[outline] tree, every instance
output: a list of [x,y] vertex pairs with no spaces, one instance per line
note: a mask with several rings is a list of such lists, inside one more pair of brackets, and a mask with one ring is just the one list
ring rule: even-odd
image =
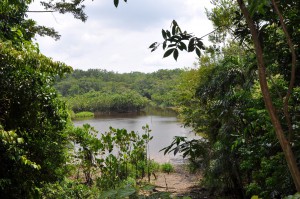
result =
[[[261,41],[259,39],[259,32],[255,23],[243,0],[237,0],[240,8],[244,16],[250,31],[254,45],[255,49],[258,66],[258,70],[260,85],[266,108],[269,114],[274,128],[282,149],[285,155],[285,158],[294,181],[297,191],[300,192],[300,174],[299,169],[297,165],[296,159],[291,148],[290,140],[288,140],[282,127],[282,123],[277,115],[277,111],[273,104],[273,101],[270,95],[269,86],[268,88],[266,69],[263,50]],[[291,95],[295,80],[296,64],[296,56],[295,52],[294,45],[291,39],[288,31],[285,24],[284,19],[279,10],[277,5],[274,0],[271,0],[273,8],[279,19],[279,23],[283,30],[287,40],[287,43],[290,49],[292,56],[292,61],[291,78],[289,86],[284,102],[284,107],[285,117],[287,121],[289,128],[290,133],[292,133],[292,129],[290,120],[290,116],[288,114],[288,109],[289,99]],[[262,4],[254,5],[255,6],[267,6]]]
[[0,146],[1,150],[1,162],[0,179],[6,183],[1,185],[1,197],[16,198],[22,195],[27,195],[34,194],[36,187],[40,187],[42,182],[53,182],[63,176],[63,166],[67,160],[66,152],[68,141],[65,133],[68,117],[64,103],[58,99],[58,95],[52,86],[55,76],[70,71],[70,68],[61,63],[53,61],[38,53],[37,49],[32,44],[22,45],[24,50],[17,50],[8,42],[1,41],[0,58],[1,56],[0,85],[1,94],[0,119],[0,123],[5,132],[14,131],[18,139],[23,139],[22,143],[5,144],[5,140],[1,139]]
[[53,36],[57,36],[52,30],[36,25],[34,21],[25,19],[25,14],[28,9],[28,5],[32,1],[9,1],[5,0],[0,2],[0,14],[1,18],[0,27],[0,58],[1,62],[0,73],[0,89],[1,93],[0,100],[0,154],[1,158],[0,165],[0,198],[17,198],[24,197],[28,198],[37,197],[40,189],[44,183],[54,182],[63,178],[66,172],[65,168],[65,164],[68,158],[67,151],[69,143],[66,132],[68,121],[68,116],[64,102],[58,99],[58,95],[53,86],[53,83],[57,75],[63,75],[71,71],[70,67],[60,62],[55,62],[40,53],[38,47],[31,41],[35,34],[40,34]]

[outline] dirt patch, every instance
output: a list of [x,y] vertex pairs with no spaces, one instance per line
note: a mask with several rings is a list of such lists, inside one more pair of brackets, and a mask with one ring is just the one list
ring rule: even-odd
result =
[[155,185],[156,187],[156,191],[163,192],[169,192],[174,196],[182,197],[183,196],[189,196],[192,198],[209,198],[207,190],[203,188],[200,186],[200,182],[202,178],[202,176],[201,172],[195,173],[190,173],[186,165],[175,165],[175,169],[174,172],[167,174],[169,173],[161,173],[163,172],[156,173],[156,178],[155,180],[154,175],[151,179],[151,184]]

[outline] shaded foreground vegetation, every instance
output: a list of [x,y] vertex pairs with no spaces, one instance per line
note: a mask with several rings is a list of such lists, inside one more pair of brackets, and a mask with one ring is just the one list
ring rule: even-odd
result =
[[[180,50],[195,51],[199,58],[199,68],[187,70],[159,71],[152,74],[131,73],[122,75],[99,70],[76,71],[65,80],[59,80],[56,86],[64,97],[71,101],[73,108],[79,111],[125,111],[142,108],[147,101],[163,106],[176,106],[185,125],[190,126],[204,137],[197,140],[188,140],[183,137],[175,137],[171,145],[164,149],[165,153],[172,152],[181,152],[190,160],[192,169],[203,169],[204,173],[203,185],[214,195],[231,198],[249,198],[253,196],[265,198],[281,198],[299,191],[300,134],[300,109],[299,46],[300,40],[299,1],[245,1],[213,0],[214,7],[207,15],[217,29],[209,36],[213,46],[204,48],[201,39],[181,30],[176,21],[172,22],[171,31],[163,30],[163,47],[166,51],[164,58],[172,54],[177,60]],[[170,198],[168,193],[152,193],[154,187],[150,185],[140,185],[136,179],[151,174],[152,164],[147,158],[147,145],[151,138],[150,129],[145,125],[143,136],[121,129],[112,129],[100,136],[88,125],[76,128],[71,123],[65,103],[59,96],[54,87],[55,80],[71,72],[71,68],[60,62],[55,62],[40,53],[37,45],[31,42],[36,34],[58,37],[57,33],[51,28],[39,26],[33,21],[24,17],[31,1],[1,1],[0,42],[0,158],[0,198],[110,198],[139,197],[143,190],[149,191],[153,198]],[[67,3],[62,0],[61,4],[44,4],[47,8],[73,13],[75,17],[85,21],[86,17],[80,6],[83,1]],[[160,44],[156,43],[150,47],[155,50]],[[119,1],[113,1],[117,6]]]

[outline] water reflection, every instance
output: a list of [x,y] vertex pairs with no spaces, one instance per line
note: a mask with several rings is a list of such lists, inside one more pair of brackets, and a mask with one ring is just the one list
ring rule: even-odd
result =
[[118,128],[124,128],[130,131],[135,131],[140,133],[144,133],[141,126],[148,124],[151,130],[152,130],[151,135],[153,136],[153,140],[150,143],[150,158],[155,160],[159,162],[164,162],[181,163],[183,160],[179,154],[175,158],[173,154],[163,155],[163,152],[159,152],[159,150],[169,145],[172,141],[174,136],[185,136],[191,138],[195,137],[194,133],[188,128],[184,128],[180,123],[176,117],[175,113],[165,111],[162,115],[157,112],[122,113],[100,114],[96,114],[96,117],[92,119],[75,121],[74,122],[75,126],[79,126],[83,124],[88,123],[100,132],[98,133],[109,131],[109,127]]

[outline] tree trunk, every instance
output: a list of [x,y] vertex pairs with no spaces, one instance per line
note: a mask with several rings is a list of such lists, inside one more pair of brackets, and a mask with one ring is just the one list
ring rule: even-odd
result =
[[256,56],[258,64],[259,81],[262,93],[266,108],[269,114],[274,128],[276,133],[277,139],[278,139],[284,154],[286,160],[297,191],[300,192],[300,173],[297,165],[296,160],[291,148],[290,144],[286,138],[279,119],[272,101],[269,90],[267,82],[266,74],[265,70],[266,70],[263,56],[263,52],[261,44],[258,38],[258,32],[256,27],[243,1],[244,0],[237,0],[240,8],[246,20],[248,26],[250,30],[255,49]]
[[291,96],[293,89],[296,77],[296,63],[297,61],[295,48],[289,33],[285,24],[283,16],[279,10],[279,9],[275,1],[276,0],[272,0],[272,4],[274,8],[275,13],[278,15],[280,23],[284,33],[287,40],[287,43],[290,49],[292,57],[291,77],[289,86],[284,101],[283,107],[284,113],[287,123],[289,131],[289,134],[288,141],[291,141],[293,134],[291,119],[289,114],[288,107],[289,100]]

